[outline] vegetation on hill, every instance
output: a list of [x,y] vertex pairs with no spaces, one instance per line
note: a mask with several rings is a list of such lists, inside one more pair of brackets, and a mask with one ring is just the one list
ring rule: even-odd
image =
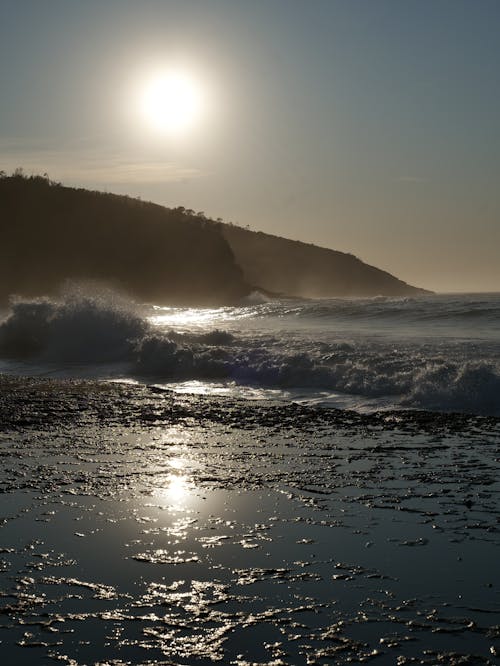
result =
[[228,244],[216,227],[204,217],[182,208],[171,209],[123,196],[65,187],[39,176],[27,177],[17,171],[13,176],[0,178],[0,297],[3,301],[11,294],[34,296],[56,292],[65,280],[95,280],[110,284],[141,300],[169,304],[214,304],[234,302],[246,295],[250,290]]
[[5,302],[10,295],[35,296],[55,293],[66,280],[93,280],[111,285],[142,301],[176,305],[211,305],[236,303],[255,289],[287,296],[312,297],[399,295],[415,294],[424,291],[410,286],[385,272],[365,264],[352,255],[237,227],[208,219],[204,214],[181,208],[168,208],[124,196],[67,187],[49,180],[47,176],[26,176],[19,170],[9,177],[0,171],[0,301]]
[[392,296],[415,295],[426,291],[411,286],[388,273],[363,262],[351,254],[345,253],[242,228],[232,225],[220,225],[221,232],[229,243],[247,281],[270,291],[301,297],[313,298],[374,296],[379,295]]

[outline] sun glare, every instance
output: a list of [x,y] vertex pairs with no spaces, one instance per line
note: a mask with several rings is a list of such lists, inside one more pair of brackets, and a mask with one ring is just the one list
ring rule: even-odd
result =
[[177,135],[191,129],[196,123],[201,115],[203,103],[201,87],[197,80],[192,77],[187,73],[180,71],[171,71],[157,74],[151,77],[144,87],[141,99],[142,112],[149,125],[156,130]]
[[186,503],[190,495],[190,484],[187,476],[183,475],[171,474],[168,478],[168,483],[164,490],[164,496],[174,506],[178,506]]

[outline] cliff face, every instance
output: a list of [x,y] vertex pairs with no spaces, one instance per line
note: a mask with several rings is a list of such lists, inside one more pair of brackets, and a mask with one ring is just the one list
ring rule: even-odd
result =
[[126,197],[64,187],[39,177],[12,176],[0,178],[0,298],[4,301],[12,294],[34,296],[53,293],[68,279],[95,280],[110,284],[141,300],[169,304],[204,305],[236,302],[250,291],[230,247],[216,227],[203,217],[181,209],[168,209]]
[[230,244],[237,261],[242,268],[247,282],[267,290],[292,296],[313,298],[373,296],[380,295],[392,296],[415,295],[426,291],[409,285],[386,272],[364,263],[352,255],[259,232],[255,232],[231,225],[221,225],[221,232]]

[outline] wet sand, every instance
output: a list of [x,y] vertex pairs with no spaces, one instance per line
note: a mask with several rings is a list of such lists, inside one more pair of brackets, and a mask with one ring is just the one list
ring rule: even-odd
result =
[[0,486],[2,501],[0,536],[0,648],[2,663],[87,665],[158,664],[334,664],[374,662],[381,664],[498,664],[500,659],[499,498],[500,419],[415,412],[362,414],[289,405],[175,394],[152,387],[0,377]]

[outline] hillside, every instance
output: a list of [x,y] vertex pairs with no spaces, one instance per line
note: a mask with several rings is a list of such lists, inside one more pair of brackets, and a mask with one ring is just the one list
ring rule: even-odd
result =
[[168,304],[205,305],[232,303],[244,297],[250,290],[228,244],[215,226],[205,219],[181,208],[169,209],[127,197],[65,187],[41,177],[16,176],[0,178],[0,300],[5,301],[10,294],[34,296],[53,293],[66,279],[95,280],[107,283],[126,292],[139,300]]
[[428,292],[409,285],[386,272],[364,263],[353,255],[275,236],[260,232],[256,232],[231,225],[221,225],[221,231],[229,243],[237,261],[242,268],[247,281],[268,290],[293,296],[310,298],[374,296],[378,295],[393,296],[413,295]]
[[66,187],[40,176],[28,177],[16,172],[13,176],[0,175],[0,301],[5,302],[10,295],[35,296],[54,293],[67,280],[94,280],[107,283],[142,301],[176,305],[220,305],[238,302],[256,288],[288,296],[309,297],[396,295],[418,294],[422,292],[387,273],[364,263],[351,255],[217,222],[180,207],[171,209],[123,196]]

